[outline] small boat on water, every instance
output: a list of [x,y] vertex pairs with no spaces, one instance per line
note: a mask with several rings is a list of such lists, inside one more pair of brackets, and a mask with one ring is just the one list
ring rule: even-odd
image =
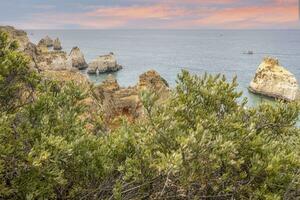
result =
[[248,51],[243,53],[243,54],[252,55],[254,54],[254,52],[250,50]]

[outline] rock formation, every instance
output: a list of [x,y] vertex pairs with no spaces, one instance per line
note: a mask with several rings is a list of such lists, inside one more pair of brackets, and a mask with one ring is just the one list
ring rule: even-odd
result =
[[25,49],[26,45],[30,42],[26,32],[22,30],[18,30],[11,26],[0,26],[0,31],[6,32],[12,39],[17,41],[19,45],[19,50],[22,51]]
[[[72,81],[80,87],[85,90],[88,95],[83,101],[89,110],[82,116],[89,120],[97,120],[100,114],[97,112],[103,109],[105,121],[109,127],[114,127],[113,120],[121,116],[126,116],[131,122],[143,116],[143,107],[138,94],[143,90],[151,90],[159,95],[162,100],[168,96],[169,90],[167,82],[156,72],[152,70],[140,75],[138,84],[133,87],[124,88],[120,87],[116,79],[111,75],[108,76],[107,80],[98,86],[92,87],[92,84],[88,81],[87,77],[80,73],[77,69],[83,69],[87,67],[84,56],[78,47],[73,48],[69,56],[63,51],[52,51],[47,49],[51,44],[51,39],[48,37],[41,40],[38,45],[30,43],[25,32],[16,30],[11,27],[7,27],[8,31],[12,35],[10,36],[23,44],[22,51],[29,57],[31,61],[30,65],[40,73],[45,80],[50,79],[63,83]],[[123,67],[118,65],[115,57],[112,53],[104,56],[100,56],[91,63],[89,70],[93,68],[95,72],[99,71],[100,73],[116,71]]]
[[67,52],[59,51],[51,51],[47,52],[39,53],[38,57],[37,58],[37,68],[40,70],[71,70],[72,68],[72,61],[71,61],[66,53]]
[[46,71],[41,71],[41,75],[46,79],[54,80],[57,81],[65,83],[68,82],[73,82],[79,87],[83,89],[89,89],[91,85],[91,84],[87,77],[78,71],[64,70],[60,71],[50,70],[44,70]]
[[140,90],[148,89],[153,89],[154,91],[158,91],[163,90],[169,87],[169,86],[166,80],[159,75],[155,70],[150,70],[146,72],[139,76],[139,81],[137,85],[137,89]]
[[89,64],[88,71],[89,74],[103,73],[105,73],[114,72],[119,70],[122,69],[122,66],[118,64],[115,56],[113,53],[109,53],[111,54],[100,56],[99,56]]
[[61,42],[60,42],[59,38],[56,38],[53,43],[53,49],[58,51],[62,50]]
[[47,53],[49,51],[47,46],[43,43],[38,43],[38,45],[36,46],[39,53]]
[[251,81],[249,89],[251,92],[260,94],[289,101],[295,100],[299,98],[299,87],[296,79],[294,75],[290,72],[280,65],[278,60],[273,58],[265,58],[258,68],[255,75],[254,79]]
[[78,47],[73,47],[69,55],[69,56],[72,61],[72,65],[73,67],[81,70],[82,69],[86,69],[88,66],[86,62],[83,54]]
[[162,101],[168,95],[169,91],[168,85],[160,75],[152,70],[140,75],[138,84],[135,87],[121,88],[114,77],[110,74],[108,77],[103,83],[96,87],[96,95],[102,100],[106,121],[108,121],[108,124],[111,124],[114,119],[120,116],[126,116],[131,122],[143,116],[143,109],[141,101],[139,97],[139,93],[143,90],[147,89],[157,93]]
[[40,40],[38,44],[38,46],[42,46],[51,47],[53,46],[53,40],[48,36],[46,36],[46,37]]
[[30,61],[30,68],[33,69],[37,70],[37,66],[36,65],[38,56],[38,52],[39,53],[36,45],[30,42],[26,45],[26,46],[24,50],[24,53],[29,57]]

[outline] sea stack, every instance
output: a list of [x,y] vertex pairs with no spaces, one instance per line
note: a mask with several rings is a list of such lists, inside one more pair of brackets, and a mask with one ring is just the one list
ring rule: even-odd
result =
[[62,50],[61,42],[60,42],[59,38],[56,38],[53,43],[53,50],[57,50],[58,51]]
[[271,97],[285,100],[289,101],[293,101],[299,99],[299,87],[296,79],[294,75],[286,69],[280,65],[278,60],[273,58],[267,57],[262,62],[259,66],[257,70],[254,78],[250,84],[249,90],[254,93],[260,94]]
[[99,56],[89,64],[88,71],[89,74],[97,74],[97,72],[100,73],[106,73],[115,72],[123,68],[122,67],[122,66],[118,64],[115,56],[113,53],[109,53],[111,54],[100,56]]
[[51,47],[53,46],[53,40],[48,36],[46,36],[46,37],[40,40],[38,44],[38,46],[42,46]]
[[86,69],[88,66],[85,60],[84,55],[80,50],[78,47],[73,47],[69,55],[69,57],[72,61],[72,67],[79,69],[79,70]]

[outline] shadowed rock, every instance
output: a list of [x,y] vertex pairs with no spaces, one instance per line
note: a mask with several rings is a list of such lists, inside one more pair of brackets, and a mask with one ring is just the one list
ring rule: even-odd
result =
[[151,70],[141,75],[140,75],[138,84],[136,86],[124,88],[120,87],[116,79],[110,74],[103,83],[96,87],[96,95],[102,100],[103,104],[103,109],[105,114],[105,118],[109,125],[114,119],[120,116],[125,116],[131,121],[138,119],[143,116],[143,108],[142,103],[140,99],[139,94],[142,90],[150,90],[156,93],[160,98],[160,100],[166,99],[169,93],[168,83],[154,70]]
[[62,50],[61,42],[60,42],[59,38],[56,38],[53,43],[53,49],[55,50],[59,50],[57,51]]
[[86,69],[88,66],[86,62],[83,54],[78,47],[73,47],[69,55],[69,56],[72,61],[72,66],[75,68],[82,70],[82,69]]

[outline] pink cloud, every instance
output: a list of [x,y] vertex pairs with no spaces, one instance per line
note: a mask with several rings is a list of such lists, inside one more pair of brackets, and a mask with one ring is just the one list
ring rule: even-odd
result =
[[[32,15],[31,19],[27,21],[19,22],[21,28],[63,28],[69,24],[73,24],[82,28],[91,29],[131,28],[173,28],[177,29],[184,28],[191,28],[195,29],[202,28],[274,28],[278,27],[299,28],[298,15],[298,9],[296,0],[274,0],[263,6],[246,6],[232,7],[243,1],[239,0],[187,0],[183,1],[179,0],[165,0],[158,4],[143,6],[139,5],[127,6],[97,7],[89,11],[78,13],[41,13]],[[182,6],[182,4],[188,5],[190,6]]]
[[221,26],[224,28],[228,27],[235,28],[239,28],[243,27],[252,28],[259,26],[268,25],[280,24],[284,23],[297,22],[298,20],[298,11],[297,7],[293,6],[284,7],[278,6],[269,6],[267,7],[254,7],[232,8],[223,10],[212,14],[202,19],[197,20],[195,24],[201,26],[199,25],[214,26]]
[[121,7],[115,7],[109,8],[105,7],[96,9],[96,10],[86,14],[88,15],[86,16],[95,17],[116,18],[124,18],[128,20],[131,19],[163,19],[170,18],[178,16],[184,16],[189,14],[189,10],[181,8],[176,8],[163,5],[154,5],[152,6],[143,6]]

